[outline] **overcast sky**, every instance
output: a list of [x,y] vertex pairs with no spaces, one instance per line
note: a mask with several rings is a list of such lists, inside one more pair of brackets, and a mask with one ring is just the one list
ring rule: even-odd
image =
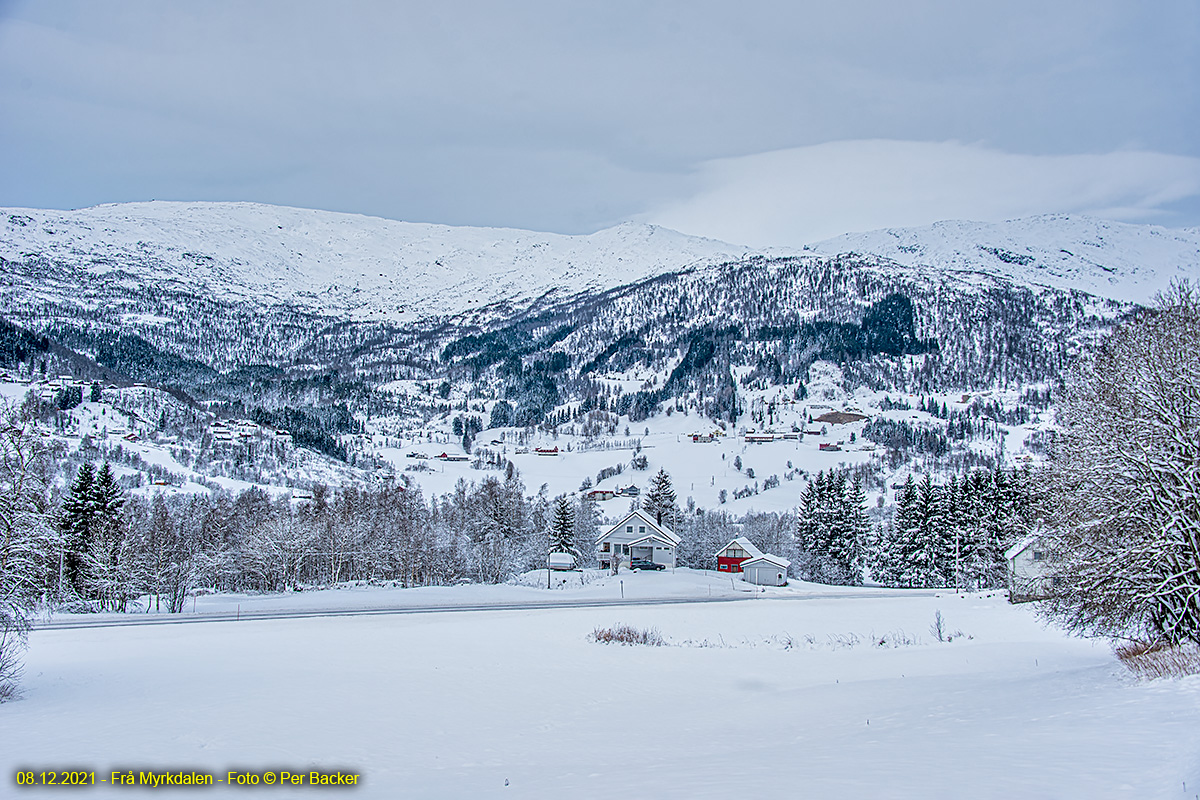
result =
[[542,0],[451,2],[64,0],[33,2],[0,1],[0,205],[63,208],[136,200],[244,200],[370,214],[396,219],[581,233],[635,218],[741,243],[794,245],[853,230],[957,218],[986,220],[1049,212],[1078,212],[1171,226],[1200,225],[1200,4],[1193,0],[1142,2],[896,2],[649,2]]

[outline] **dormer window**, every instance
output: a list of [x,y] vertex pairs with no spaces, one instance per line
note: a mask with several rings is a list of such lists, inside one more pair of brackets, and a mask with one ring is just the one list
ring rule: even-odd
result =
[[628,533],[632,533],[633,531],[633,527],[632,525],[628,525],[626,529]]

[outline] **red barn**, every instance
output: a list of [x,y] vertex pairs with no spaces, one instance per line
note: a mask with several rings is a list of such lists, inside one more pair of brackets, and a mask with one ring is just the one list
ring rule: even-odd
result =
[[733,540],[715,554],[718,562],[718,571],[733,573],[741,573],[743,562],[753,558],[758,558],[762,556],[762,552],[743,536]]

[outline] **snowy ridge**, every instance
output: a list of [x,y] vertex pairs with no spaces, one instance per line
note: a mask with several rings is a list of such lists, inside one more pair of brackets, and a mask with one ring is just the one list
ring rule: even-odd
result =
[[[529,302],[551,291],[566,295],[588,290],[600,290],[696,265],[737,259],[745,249],[644,224],[628,223],[589,235],[572,236],[495,228],[475,228],[400,222],[367,216],[246,203],[155,202],[106,205],[72,211],[13,209],[0,210],[0,258],[16,263],[39,259],[83,269],[99,282],[116,279],[182,285],[219,299],[288,304],[311,311],[357,319],[398,321],[453,314],[498,301]],[[29,273],[30,290],[46,289]]]
[[1200,229],[1172,229],[1148,225],[1135,225],[1070,215],[1045,215],[996,223],[945,221],[925,227],[888,229],[859,233],[849,233],[812,245],[810,250],[825,254],[855,253],[881,256],[911,268],[931,268],[939,271],[978,272],[1004,277],[1021,284],[1087,292],[1101,297],[1150,305],[1155,294],[1168,287],[1173,280],[1200,277]]

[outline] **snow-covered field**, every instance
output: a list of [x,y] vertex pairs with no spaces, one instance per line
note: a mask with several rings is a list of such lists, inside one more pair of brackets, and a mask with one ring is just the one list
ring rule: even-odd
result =
[[[813,598],[810,586],[750,600],[689,605],[467,612],[34,631],[22,701],[0,706],[0,742],[7,794],[16,794],[11,776],[17,767],[95,769],[98,779],[117,769],[195,769],[223,778],[228,770],[350,770],[363,776],[355,797],[679,798],[749,796],[956,798],[1192,798],[1200,789],[1200,678],[1139,684],[1127,676],[1104,643],[1076,640],[1043,626],[1026,606],[1011,607],[999,594],[958,596],[942,592]],[[621,623],[659,629],[668,644],[661,647],[604,645],[587,640],[592,629]],[[221,784],[191,796],[310,796],[311,788],[232,790]],[[633,576],[695,589],[704,584],[700,574]],[[954,641],[937,642],[929,628],[939,610]],[[98,785],[88,796],[126,796],[129,791]]]

